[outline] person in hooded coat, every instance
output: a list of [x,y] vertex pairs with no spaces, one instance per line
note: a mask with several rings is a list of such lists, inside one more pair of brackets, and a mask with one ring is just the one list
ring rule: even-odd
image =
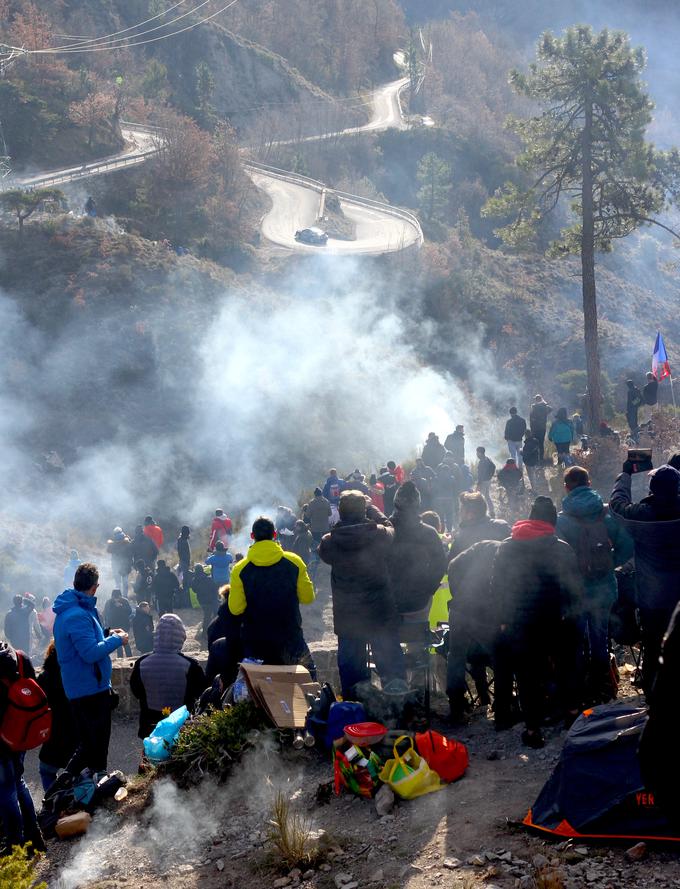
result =
[[477,542],[484,540],[503,540],[510,536],[511,531],[510,527],[506,521],[489,517],[487,513],[487,504],[482,494],[478,492],[463,492],[460,496],[460,526],[453,539],[450,550],[450,559],[455,557]]
[[657,671],[661,641],[680,596],[680,473],[670,465],[663,465],[649,473],[650,495],[637,503],[632,503],[631,488],[632,475],[636,469],[635,465],[627,460],[610,496],[609,505],[611,512],[623,522],[634,543],[637,591],[637,602],[640,614],[644,655],[642,673],[642,685],[646,694],[651,691]]
[[544,450],[548,416],[552,411],[552,407],[543,399],[542,395],[537,394],[530,408],[529,423],[531,433],[535,437],[539,444],[540,461],[542,463],[545,457]]
[[128,580],[133,564],[133,551],[132,542],[120,527],[116,527],[113,531],[112,538],[107,541],[107,551],[111,556],[111,565],[115,588],[119,589],[126,598],[128,594]]
[[[129,634],[132,616],[132,609],[127,598],[125,598],[120,590],[116,589],[112,591],[111,597],[107,602],[104,609],[104,623],[105,627],[116,628],[122,629]],[[118,657],[131,657],[132,653],[129,642],[118,649]]]
[[433,596],[439,585],[446,568],[446,559],[444,547],[435,529],[423,523],[420,516],[421,499],[416,485],[411,481],[406,481],[398,488],[394,501],[394,510],[390,519],[395,530],[393,545],[389,548],[387,556],[387,568],[396,609],[399,614],[429,611]]
[[596,577],[588,575],[587,566],[579,566],[583,577],[584,589],[583,605],[579,623],[579,634],[587,640],[590,657],[589,673],[592,697],[598,703],[603,703],[611,698],[609,654],[609,625],[611,610],[617,598],[617,584],[614,569],[629,560],[633,554],[633,542],[625,528],[609,512],[600,495],[592,488],[587,470],[573,465],[564,474],[564,486],[567,493],[562,502],[562,510],[558,515],[556,529],[558,537],[568,543],[576,553],[588,552],[587,537],[594,539],[593,531],[602,526],[610,545],[611,555],[611,570]]
[[130,678],[130,689],[140,703],[139,729],[138,736],[142,739],[147,737],[166,712],[172,712],[185,704],[190,712],[207,685],[204,672],[197,660],[182,653],[182,648],[186,639],[186,630],[179,616],[171,613],[166,613],[159,619],[154,635],[153,652],[138,659],[135,663]]
[[132,628],[135,642],[135,646],[140,654],[146,654],[152,650],[153,644],[154,624],[150,604],[145,601],[140,601],[136,609],[134,617],[132,619]]
[[138,525],[135,529],[132,545],[133,562],[135,566],[138,561],[142,560],[147,567],[153,569],[155,566],[159,551],[158,547],[152,538],[144,533],[144,529],[142,525]]
[[430,432],[427,440],[423,448],[422,457],[424,464],[434,470],[440,465],[447,450],[434,432]]
[[189,526],[183,525],[176,542],[176,546],[178,557],[178,566],[181,577],[181,607],[186,608],[191,607],[189,591],[191,572],[191,559],[190,538],[191,530]]
[[528,520],[520,520],[514,524],[510,538],[502,542],[495,559],[491,585],[491,597],[497,602],[501,633],[499,639],[500,649],[508,659],[495,683],[496,701],[495,716],[502,721],[508,719],[512,696],[512,673],[516,675],[525,729],[521,739],[525,745],[535,748],[544,746],[541,730],[549,662],[555,662],[562,687],[563,702],[569,718],[576,715],[579,703],[576,699],[575,676],[578,641],[576,634],[576,620],[581,608],[582,584],[575,553],[570,546],[555,535],[557,513],[551,498],[536,497]]
[[393,679],[405,679],[404,659],[398,636],[398,616],[390,586],[387,564],[394,537],[394,529],[367,518],[365,497],[360,492],[348,491],[341,494],[339,506],[340,521],[322,540],[319,549],[320,559],[331,566],[331,583],[334,629],[338,637],[338,666],[343,697],[350,699],[357,684],[370,679],[367,657],[367,647],[370,642],[373,658],[383,686]]

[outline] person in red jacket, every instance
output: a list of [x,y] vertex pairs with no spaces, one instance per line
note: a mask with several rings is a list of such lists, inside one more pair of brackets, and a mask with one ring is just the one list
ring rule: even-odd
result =
[[233,531],[232,522],[231,518],[224,513],[222,509],[216,509],[215,516],[212,521],[211,530],[211,534],[208,548],[210,552],[214,552],[217,542],[220,541],[224,544],[225,548],[229,547],[230,542]]
[[164,538],[163,532],[160,526],[155,523],[152,516],[149,515],[145,517],[144,522],[143,533],[155,543],[159,551],[162,549]]

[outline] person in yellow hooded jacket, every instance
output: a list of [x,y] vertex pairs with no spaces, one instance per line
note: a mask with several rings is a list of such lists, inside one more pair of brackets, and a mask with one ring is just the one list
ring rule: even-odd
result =
[[242,636],[244,657],[258,659],[268,664],[301,664],[307,667],[315,679],[315,667],[303,634],[300,606],[310,604],[315,600],[314,588],[304,563],[296,554],[283,550],[277,541],[274,524],[268,517],[258,517],[252,527],[251,538],[253,542],[245,558],[236,563],[231,572],[228,606],[233,616],[243,615]]

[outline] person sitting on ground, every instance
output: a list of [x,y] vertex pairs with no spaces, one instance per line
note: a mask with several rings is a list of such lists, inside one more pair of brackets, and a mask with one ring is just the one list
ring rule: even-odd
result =
[[[105,627],[119,627],[129,634],[132,616],[132,609],[128,600],[122,595],[122,591],[118,589],[114,589],[104,608],[104,623]],[[132,652],[129,643],[118,649],[118,657],[132,657]]]
[[476,542],[452,559],[448,567],[448,583],[452,594],[449,605],[449,623],[446,689],[450,707],[450,718],[453,724],[465,722],[467,684],[465,676],[467,663],[476,688],[480,706],[488,706],[490,702],[487,668],[494,663],[495,645],[500,623],[497,602],[491,595],[491,581],[495,557],[501,544],[499,539]]
[[313,538],[305,523],[301,520],[297,520],[294,526],[294,530],[293,539],[289,550],[299,556],[306,565],[309,565],[313,542]]
[[206,680],[212,684],[219,675],[222,680],[222,691],[234,682],[237,677],[239,664],[243,657],[243,647],[241,639],[241,632],[243,621],[243,615],[234,616],[229,609],[228,602],[230,586],[220,589],[220,597],[224,597],[218,609],[216,617],[212,620],[207,630],[208,652],[208,659],[206,667]]
[[143,526],[139,525],[135,529],[134,536],[132,542],[132,553],[135,566],[141,560],[147,568],[154,569],[158,555],[159,549],[154,540],[144,532]]
[[634,543],[637,591],[643,646],[642,686],[645,694],[651,693],[658,666],[658,660],[662,639],[674,610],[680,599],[680,548],[677,543],[680,538],[680,473],[669,465],[663,465],[649,473],[649,496],[633,504],[631,493],[632,476],[638,467],[627,459],[609,498],[609,507],[612,513],[623,521]]
[[138,736],[143,739],[148,736],[165,714],[172,712],[185,704],[191,713],[197,700],[207,685],[204,672],[197,660],[182,653],[182,648],[186,639],[186,630],[179,616],[171,613],[166,613],[159,619],[154,635],[153,652],[138,659],[135,663],[130,678],[130,689],[140,703],[139,729]]
[[[30,842],[34,851],[45,851],[45,845],[37,820],[34,805],[28,788],[24,779],[24,752],[12,752],[6,744],[0,743],[0,820],[2,824],[2,834],[0,840],[0,854],[7,855],[11,853],[14,846],[21,846]],[[35,680],[35,671],[30,659],[26,653],[18,653],[14,648],[5,642],[0,642],[0,722],[5,715],[8,702],[8,688],[19,676],[19,657],[23,659],[22,670],[24,677]],[[13,887],[12,877],[8,875],[5,885]]]
[[395,531],[393,543],[387,553],[387,568],[395,606],[400,615],[423,612],[425,617],[429,612],[433,596],[446,569],[446,558],[441,540],[435,530],[422,522],[420,515],[420,495],[413,481],[406,481],[398,488],[394,501],[394,510],[390,518]]
[[244,657],[258,659],[268,664],[303,664],[315,678],[316,672],[309,649],[303,635],[300,605],[311,604],[315,598],[314,588],[303,561],[292,552],[283,550],[277,542],[274,524],[269,518],[261,516],[253,524],[251,533],[252,543],[245,558],[235,565],[232,570],[228,604],[232,615],[243,615],[243,637]]
[[198,638],[202,640],[206,640],[208,627],[215,616],[219,605],[218,586],[213,577],[205,573],[203,565],[197,563],[194,567],[192,582],[192,587],[203,613],[203,621],[201,631]]
[[588,676],[590,686],[588,699],[597,704],[608,702],[616,693],[611,681],[609,649],[609,627],[611,611],[617,597],[617,584],[614,569],[628,561],[633,556],[633,542],[625,527],[610,514],[600,495],[592,489],[588,471],[578,466],[571,466],[564,474],[564,486],[567,494],[562,501],[562,510],[558,515],[556,529],[558,537],[570,544],[576,555],[584,586],[583,606],[579,620],[579,633],[581,640],[586,640],[590,658],[589,670],[584,663],[579,672],[583,677]]
[[568,544],[556,537],[557,512],[551,498],[540,496],[534,501],[529,520],[520,520],[513,525],[511,537],[502,542],[495,559],[491,587],[492,600],[498,603],[501,630],[496,657],[498,663],[502,653],[501,668],[495,680],[495,716],[501,725],[509,721],[512,707],[512,674],[516,676],[522,713],[525,724],[522,740],[527,747],[539,748],[544,745],[541,727],[545,715],[545,700],[550,664],[554,663],[564,716],[570,722],[577,715],[579,706],[576,670],[579,639],[576,630],[576,620],[581,611],[582,584],[575,553]]
[[398,619],[387,570],[387,561],[394,536],[394,529],[366,518],[366,498],[360,492],[348,491],[341,495],[339,507],[340,521],[322,540],[319,549],[320,558],[331,566],[331,586],[333,606],[334,630],[338,637],[338,666],[343,698],[351,699],[357,684],[370,679],[366,653],[370,642],[374,661],[383,686],[395,679],[405,679],[404,659],[398,636]]
[[205,560],[205,563],[211,567],[211,576],[217,588],[229,583],[231,567],[234,560],[232,554],[227,551],[223,542],[218,540],[215,545],[215,552]]
[[481,493],[477,492],[463,492],[460,496],[460,527],[454,536],[450,551],[450,558],[453,558],[465,550],[470,546],[482,540],[503,540],[510,536],[511,530],[507,522],[497,519],[493,519],[488,516],[486,503]]
[[215,510],[215,515],[212,521],[210,537],[208,548],[209,552],[214,552],[218,541],[223,543],[226,550],[229,547],[233,531],[233,526],[231,518],[220,508]]
[[151,589],[159,616],[165,613],[172,612],[179,595],[179,583],[177,577],[166,564],[164,560],[158,560],[157,570],[152,582]]
[[154,623],[150,605],[147,601],[140,601],[136,609],[134,617],[132,619],[132,627],[135,643],[135,647],[140,654],[144,654],[150,652],[153,646]]
[[77,748],[78,740],[69,703],[64,690],[55,644],[52,640],[47,648],[42,669],[37,678],[38,683],[45,693],[52,715],[52,727],[50,737],[40,748],[39,757],[39,772],[44,792],[53,784],[60,769],[65,768]]
[[147,515],[144,519],[143,533],[154,542],[159,552],[162,549],[164,541],[164,535],[160,526],[156,523],[151,515]]

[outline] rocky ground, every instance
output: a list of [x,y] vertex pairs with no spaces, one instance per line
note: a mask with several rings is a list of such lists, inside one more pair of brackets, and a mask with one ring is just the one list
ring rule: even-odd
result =
[[[168,779],[138,786],[124,802],[99,811],[87,836],[72,843],[53,841],[39,871],[51,889],[113,889],[118,886],[217,889],[424,889],[431,886],[455,889],[637,889],[680,887],[680,863],[673,851],[648,849],[639,861],[627,860],[625,849],[561,843],[532,836],[518,826],[557,761],[565,735],[558,727],[547,730],[545,750],[531,751],[520,745],[520,727],[497,734],[485,710],[476,710],[469,724],[454,733],[468,747],[471,763],[465,778],[441,791],[410,802],[398,802],[389,814],[379,817],[374,803],[345,795],[338,797],[317,792],[333,778],[329,759],[314,750],[296,751],[267,742],[252,750],[224,785],[207,780],[199,787],[182,791]],[[282,865],[268,840],[275,791],[283,790],[294,811],[308,819],[310,829],[322,837],[323,855],[308,868],[291,870]],[[115,719],[109,764],[134,774],[140,749],[135,720]],[[317,636],[328,636],[328,608],[323,597],[307,627],[317,626]],[[437,699],[434,727],[446,731],[444,699]],[[636,698],[628,669],[623,668],[622,696]],[[26,768],[33,787],[37,784],[36,756],[30,755]],[[199,649],[191,628],[187,648]]]

